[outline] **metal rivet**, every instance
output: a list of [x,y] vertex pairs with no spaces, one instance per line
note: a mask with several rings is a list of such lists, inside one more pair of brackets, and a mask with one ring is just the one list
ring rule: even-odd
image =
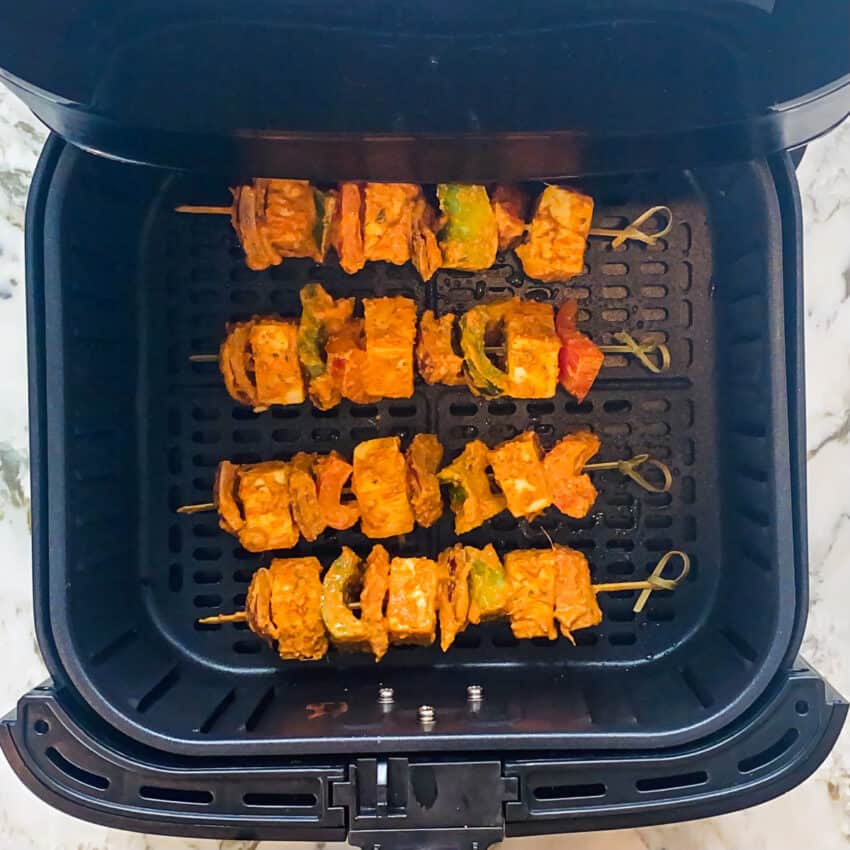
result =
[[424,725],[432,725],[435,720],[435,710],[432,706],[426,705],[421,705],[418,709],[418,717],[420,722]]
[[394,700],[394,690],[390,687],[380,687],[378,693],[378,703],[385,706],[393,704]]
[[472,702],[480,702],[483,698],[483,688],[479,685],[474,684],[467,687],[467,692],[468,700]]

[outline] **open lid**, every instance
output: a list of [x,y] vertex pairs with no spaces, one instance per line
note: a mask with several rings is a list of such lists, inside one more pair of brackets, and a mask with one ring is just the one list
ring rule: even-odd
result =
[[845,0],[545,0],[423,2],[414,0],[28,0],[6,8],[0,30],[0,75],[47,125],[78,146],[120,159],[245,177],[255,175],[329,179],[486,180],[606,173],[752,157],[798,146],[833,126],[850,112],[850,4]]

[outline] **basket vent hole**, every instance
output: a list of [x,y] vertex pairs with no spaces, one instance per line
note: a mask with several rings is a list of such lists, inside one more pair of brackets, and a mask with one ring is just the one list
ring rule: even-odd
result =
[[252,807],[274,807],[297,808],[311,808],[317,805],[318,799],[315,794],[307,793],[282,793],[260,792],[246,792],[242,798],[245,806]]
[[207,805],[213,802],[213,792],[198,789],[174,788],[146,785],[140,788],[139,793],[142,798],[148,800],[195,805]]
[[178,563],[174,563],[169,566],[168,582],[169,590],[173,592],[180,592],[183,585],[183,572],[182,565]]
[[705,784],[708,780],[708,774],[704,771],[696,771],[691,773],[660,777],[655,777],[637,780],[635,786],[639,792],[664,791],[692,787]]
[[795,710],[798,715],[803,716],[807,715],[810,709],[808,702],[804,700],[798,700],[795,704]]
[[352,405],[350,409],[350,415],[354,418],[368,419],[375,418],[378,414],[378,408],[373,405]]
[[33,729],[39,735],[44,735],[48,733],[50,729],[50,726],[48,722],[42,718],[40,718],[35,721]]
[[566,402],[564,409],[566,413],[573,414],[577,413],[586,414],[593,412],[593,402],[586,400],[580,403],[573,400]]
[[533,794],[538,801],[549,801],[603,797],[608,792],[605,783],[597,783],[590,783],[554,786],[540,786],[534,789]]
[[491,401],[488,406],[488,411],[491,415],[504,416],[509,416],[516,413],[517,407],[515,403],[511,401],[500,401]]
[[742,773],[748,773],[763,768],[783,755],[799,739],[799,731],[793,727],[787,730],[782,737],[773,744],[760,752],[741,760],[738,764],[738,770]]
[[552,402],[529,402],[526,406],[527,413],[532,416],[551,415],[554,411],[555,407]]
[[238,654],[242,655],[253,654],[259,654],[262,650],[262,644],[258,639],[247,638],[235,642],[233,645],[233,651]]
[[415,404],[409,404],[407,405],[391,405],[388,410],[390,416],[396,418],[408,418],[416,415],[417,411]]
[[609,635],[608,638],[609,643],[614,646],[630,646],[636,644],[637,638],[633,632],[616,632]]
[[629,268],[626,263],[613,262],[601,264],[601,274],[608,276],[624,276],[628,274]]
[[630,412],[632,408],[631,402],[624,399],[606,401],[603,405],[603,409],[606,413],[613,414],[624,414]]
[[222,597],[217,594],[199,594],[194,597],[193,603],[196,608],[216,608],[220,606],[222,602]]
[[49,747],[44,753],[54,766],[67,776],[80,783],[95,789],[103,791],[109,788],[110,782],[108,778],[85,769],[71,762],[54,747]]
[[451,403],[449,410],[451,415],[454,416],[467,417],[476,415],[478,411],[477,405],[470,403]]

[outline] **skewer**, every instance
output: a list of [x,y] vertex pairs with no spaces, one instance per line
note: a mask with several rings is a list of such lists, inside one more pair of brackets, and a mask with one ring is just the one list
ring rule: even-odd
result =
[[[594,594],[627,590],[642,590],[632,609],[636,614],[642,611],[651,594],[656,590],[666,590],[673,591],[688,575],[690,568],[690,557],[682,550],[671,550],[661,557],[653,571],[647,579],[635,581],[595,584],[591,586]],[[247,622],[247,612],[243,610],[229,614],[215,615],[198,619],[198,623],[208,625],[243,622]],[[675,556],[682,560],[682,567],[678,575],[673,578],[664,578],[663,573],[667,565]],[[361,607],[359,602],[351,602],[346,606],[351,610],[356,611]]]
[[206,214],[231,215],[232,211],[232,206],[198,205],[180,205],[174,208],[177,213],[196,214]]
[[[613,248],[619,247],[629,240],[638,241],[651,246],[659,239],[665,236],[671,231],[673,223],[673,216],[672,211],[668,206],[658,205],[648,209],[623,228],[591,228],[589,232],[590,236],[598,236],[613,237],[611,244]],[[662,229],[654,233],[647,233],[639,228],[655,215],[660,213],[666,218],[666,223]]]
[[[616,470],[633,481],[646,491],[654,494],[668,492],[672,484],[672,475],[668,467],[662,462],[654,458],[648,453],[641,453],[629,459],[616,461],[587,464],[582,468],[582,472]],[[192,514],[210,512],[217,510],[216,502],[205,502],[180,506],[175,510],[179,514]],[[657,468],[662,474],[664,483],[660,487],[653,484],[637,471],[637,468],[645,464]],[[342,489],[343,495],[352,493],[350,486]]]
[[[633,354],[644,367],[656,374],[669,370],[671,363],[671,356],[668,348],[664,343],[648,342],[639,343],[627,332],[623,331],[613,335],[621,344],[600,345],[596,347],[604,354]],[[204,353],[189,355],[188,361],[198,363],[217,363],[221,360],[219,354]],[[505,355],[505,346],[488,346],[484,349],[487,354]],[[659,363],[654,363],[649,357],[656,354],[660,357]]]

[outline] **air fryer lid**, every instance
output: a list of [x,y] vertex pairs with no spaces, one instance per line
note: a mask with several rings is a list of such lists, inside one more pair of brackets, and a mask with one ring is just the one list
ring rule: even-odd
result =
[[506,3],[457,0],[449,4],[425,4],[411,0],[338,3],[331,0],[128,0],[119,4],[106,0],[32,0],[7,8],[0,34],[0,73],[43,121],[78,146],[130,161],[237,174],[434,180],[535,177],[626,170],[754,156],[800,145],[837,123],[850,111],[850,9],[844,0],[711,0],[576,0]]

